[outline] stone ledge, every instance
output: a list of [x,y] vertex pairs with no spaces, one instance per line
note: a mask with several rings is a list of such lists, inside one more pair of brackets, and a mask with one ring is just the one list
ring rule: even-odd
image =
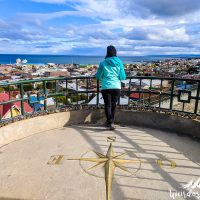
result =
[[[78,124],[89,123],[103,124],[105,122],[104,111],[100,109],[98,110],[88,110],[70,111],[52,114],[37,117],[23,120],[8,125],[0,128],[0,147],[15,141],[29,136],[38,133],[61,127]],[[186,119],[181,117],[164,114],[153,112],[136,111],[118,110],[116,113],[116,123],[124,125],[133,125],[158,129],[179,134],[184,136],[186,135],[195,138],[200,139],[200,122],[189,119]]]
[[185,118],[174,115],[170,115],[159,113],[150,112],[128,111],[122,111],[116,113],[116,123],[123,123],[129,125],[143,126],[155,129],[164,130],[164,131],[176,133],[183,136],[190,136],[194,138],[200,139],[200,122],[190,119],[185,119]]

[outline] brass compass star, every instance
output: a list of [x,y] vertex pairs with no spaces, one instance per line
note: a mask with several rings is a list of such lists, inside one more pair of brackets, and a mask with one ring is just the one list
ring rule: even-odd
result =
[[116,155],[114,151],[113,150],[112,144],[111,142],[106,155],[103,154],[95,151],[92,151],[99,157],[97,158],[85,158],[67,159],[70,160],[76,160],[92,162],[96,163],[98,164],[96,164],[87,170],[91,170],[103,164],[104,166],[105,177],[106,189],[106,200],[111,200],[112,183],[114,175],[115,169],[116,168],[118,168],[122,170],[131,174],[132,176],[132,172],[131,172],[122,164],[137,163],[141,163],[141,161],[139,160],[134,160],[124,159],[121,157],[125,154],[124,153]]

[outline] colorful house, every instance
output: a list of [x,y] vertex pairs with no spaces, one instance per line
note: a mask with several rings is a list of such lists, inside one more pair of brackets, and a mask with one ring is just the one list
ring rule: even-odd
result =
[[[3,119],[9,118],[13,116],[14,117],[20,115],[21,115],[21,103],[20,101],[16,101],[18,102],[9,103],[2,105],[0,105],[0,118]],[[5,93],[0,93],[0,103],[2,102],[9,101],[10,99],[9,94]],[[25,103],[24,101],[24,110],[26,113],[30,113],[34,111],[33,110],[26,101]]]

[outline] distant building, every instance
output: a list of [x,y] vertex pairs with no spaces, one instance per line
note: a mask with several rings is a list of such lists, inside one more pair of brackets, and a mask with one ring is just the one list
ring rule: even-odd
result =
[[[30,96],[29,102],[31,106],[34,110],[35,111],[39,111],[44,109],[44,97],[41,97],[37,98],[37,96]],[[47,106],[54,106],[55,104],[55,102],[53,98],[51,96],[49,99],[48,97],[46,102]]]
[[11,76],[0,76],[0,81],[6,80],[10,80],[11,78]]
[[63,77],[68,76],[71,74],[67,71],[48,71],[44,73],[44,76],[47,77]]

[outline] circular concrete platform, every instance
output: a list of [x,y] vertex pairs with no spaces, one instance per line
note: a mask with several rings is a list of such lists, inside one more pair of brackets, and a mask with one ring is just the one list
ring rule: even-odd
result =
[[[200,189],[197,183],[195,188],[192,188],[200,177],[200,144],[197,142],[187,137],[180,137],[176,135],[152,129],[129,126],[119,127],[114,131],[110,131],[103,127],[90,125],[79,125],[55,129],[39,133],[11,143],[0,148],[0,200],[102,200],[106,199],[106,188],[104,176],[104,166],[100,165],[91,170],[88,170],[97,163],[75,160],[79,158],[91,158],[98,157],[95,152],[106,155],[111,141],[113,145],[113,151],[117,154],[125,154],[120,158],[132,160],[139,160],[139,163],[131,163],[122,165],[128,170],[132,172],[132,174],[118,168],[115,171],[112,187],[112,200],[141,200],[198,199],[200,196]],[[188,197],[184,198],[182,194],[188,194],[189,189],[196,193]],[[185,187],[183,186],[190,182],[192,184]],[[176,198],[176,194],[181,195]]]

